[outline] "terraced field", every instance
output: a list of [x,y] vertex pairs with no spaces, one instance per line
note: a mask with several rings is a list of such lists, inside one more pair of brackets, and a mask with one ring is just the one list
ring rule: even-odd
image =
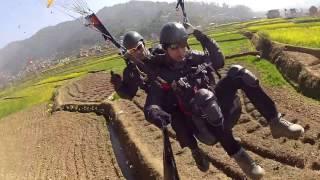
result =
[[[290,140],[285,138],[273,139],[265,120],[257,111],[246,97],[240,91],[243,108],[242,114],[238,124],[234,127],[234,132],[236,136],[241,138],[241,143],[260,164],[267,170],[266,179],[316,179],[320,178],[319,157],[320,142],[319,121],[320,104],[315,101],[307,99],[293,90],[289,90],[283,91],[282,87],[268,87],[267,85],[266,90],[276,101],[281,112],[286,113],[286,117],[293,122],[298,122],[304,126],[306,130],[306,135],[298,140]],[[134,169],[135,177],[150,177],[147,179],[162,178],[162,138],[161,131],[154,126],[145,121],[142,109],[146,96],[143,92],[139,92],[138,96],[132,101],[124,100],[119,100],[112,102],[106,102],[99,106],[110,120],[114,125],[122,143],[126,144],[124,150],[128,155],[128,160]],[[189,150],[180,148],[178,144],[173,137],[172,144],[178,167],[182,179],[197,179],[200,177],[206,179],[227,179],[232,178],[241,179],[245,177],[235,163],[223,150],[220,145],[211,146],[201,145],[201,147],[206,154],[211,164],[209,171],[205,172],[198,170]],[[97,87],[91,86],[93,89],[97,89],[100,80],[94,75],[90,75],[82,80],[74,82],[69,87],[75,86],[76,84],[85,85],[89,81]],[[67,88],[68,94],[73,93],[75,99],[86,99],[86,95],[82,93],[79,89],[77,91],[71,88]],[[98,102],[98,98],[99,91],[92,91],[91,97]],[[106,73],[104,77],[100,74],[101,79],[108,79]]]
[[106,122],[104,118],[93,113],[88,113],[84,114],[80,113],[62,111],[51,114],[47,113],[47,105],[43,104],[7,117],[1,120],[0,125],[0,179],[10,180],[23,179],[124,179],[115,157],[110,139],[110,135],[106,127]]
[[[88,106],[87,112],[103,112],[105,118],[89,113],[69,112],[77,109],[66,109],[49,114],[45,105],[40,105],[26,111],[9,116],[0,122],[1,132],[0,150],[1,154],[1,176],[11,179],[32,178],[44,179],[49,178],[84,179],[95,179],[101,177],[111,177],[109,179],[121,179],[122,175],[112,149],[110,137],[106,123],[114,125],[128,159],[127,166],[131,168],[135,177],[151,179],[162,177],[162,138],[161,131],[144,120],[142,109],[145,99],[145,94],[141,91],[133,101],[119,100],[112,102],[102,102],[112,91],[112,86],[108,83],[109,75],[104,73],[91,74],[80,80],[74,81],[67,86],[63,87],[56,98],[63,97],[70,97],[61,100],[62,104],[67,104],[71,102],[85,107],[86,103],[93,103]],[[305,136],[298,140],[290,140],[285,138],[273,139],[264,120],[245,96],[242,95],[243,110],[239,123],[234,129],[234,133],[241,138],[241,143],[260,164],[267,170],[266,179],[320,179],[320,144],[319,119],[320,105],[312,100],[307,100],[301,95],[294,91],[283,91],[280,87],[266,89],[276,101],[281,111],[287,113],[286,117],[293,122],[298,122],[304,126],[306,130]],[[177,163],[178,169],[182,179],[215,179],[244,178],[244,175],[232,159],[228,157],[219,145],[212,146],[201,145],[211,164],[209,171],[205,172],[198,170],[189,150],[180,148],[178,144],[173,137],[172,144]]]

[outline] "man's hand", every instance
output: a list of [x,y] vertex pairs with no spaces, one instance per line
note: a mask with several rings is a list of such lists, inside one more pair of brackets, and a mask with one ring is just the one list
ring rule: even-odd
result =
[[114,87],[116,90],[119,89],[122,83],[122,79],[120,75],[115,73],[112,71],[110,71],[111,78],[110,82],[114,85]]
[[196,30],[194,26],[193,26],[189,23],[185,22],[184,24],[183,22],[183,26],[184,26],[186,30],[189,35],[194,33],[194,30]]

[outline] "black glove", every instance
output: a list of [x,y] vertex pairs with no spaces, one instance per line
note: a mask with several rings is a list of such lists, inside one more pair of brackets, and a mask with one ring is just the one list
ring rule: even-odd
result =
[[[190,23],[185,22],[183,23],[183,27],[184,26],[186,30],[188,35],[193,34],[193,33],[195,29]],[[186,20],[185,18],[184,22],[185,20]]]
[[115,89],[119,89],[122,83],[122,79],[120,75],[115,73],[112,71],[110,71],[111,78],[110,82],[113,84]]
[[153,116],[155,121],[157,121],[161,122],[162,126],[166,126],[171,123],[171,115],[166,112],[162,110],[157,110],[153,112]]

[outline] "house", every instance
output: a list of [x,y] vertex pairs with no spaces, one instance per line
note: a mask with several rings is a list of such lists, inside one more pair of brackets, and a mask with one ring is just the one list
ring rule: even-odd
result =
[[274,10],[269,10],[266,15],[267,15],[268,20],[269,19],[276,18],[280,18],[281,16],[280,15],[280,11],[277,9],[272,9]]
[[287,12],[286,17],[289,18],[296,18],[298,15],[298,13],[296,9],[294,8],[290,9],[289,8],[289,12]]

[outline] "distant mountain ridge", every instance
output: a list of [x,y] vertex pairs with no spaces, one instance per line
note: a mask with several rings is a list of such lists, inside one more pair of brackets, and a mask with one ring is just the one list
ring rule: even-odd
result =
[[[77,20],[60,23],[57,25],[44,28],[39,31],[29,39],[10,43],[5,48],[0,49],[0,71],[12,74],[19,73],[30,59],[35,59],[61,57],[74,55],[78,52],[80,48],[91,46],[98,43],[103,43],[103,39],[99,33],[83,26],[84,25]],[[144,37],[149,38],[152,33],[158,33],[162,25],[169,21],[181,21],[182,17],[181,12],[175,10],[175,3],[143,1],[132,1],[127,3],[115,5],[111,7],[106,7],[100,10],[97,15],[114,36],[117,38],[128,30],[135,30],[141,33]],[[212,22],[217,23],[245,20],[252,18],[255,14],[248,7],[244,6],[229,7],[225,3],[222,7],[214,3],[209,4],[197,2],[189,2],[185,4],[187,14],[191,22],[195,25],[206,25]]]

